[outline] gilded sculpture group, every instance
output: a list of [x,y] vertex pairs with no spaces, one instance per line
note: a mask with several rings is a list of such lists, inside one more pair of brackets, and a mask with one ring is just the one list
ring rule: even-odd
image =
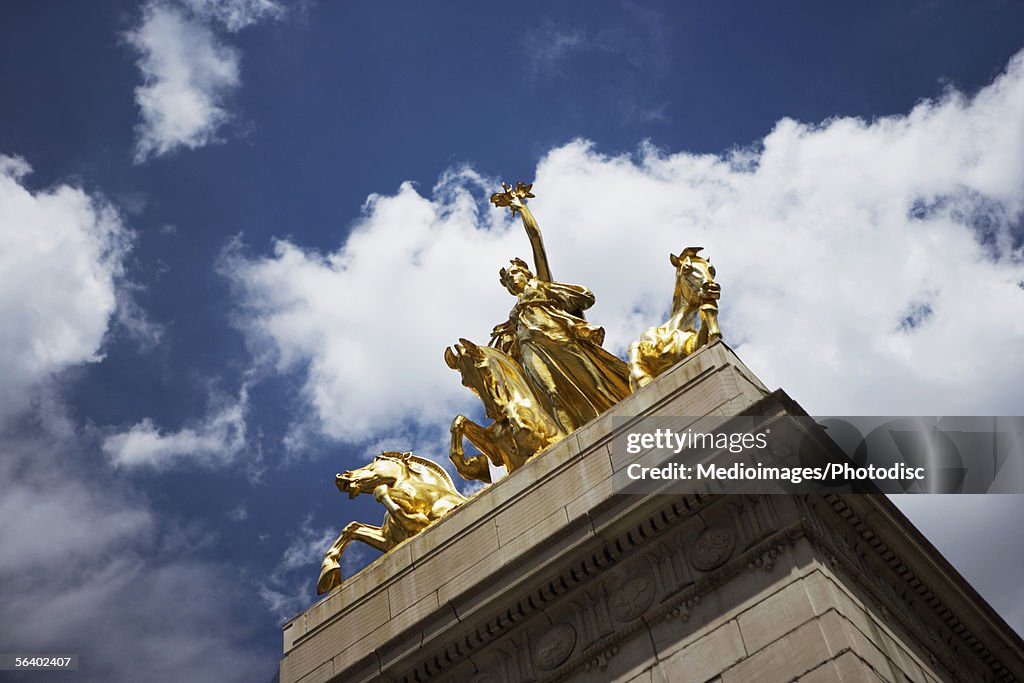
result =
[[[463,384],[479,396],[490,424],[484,427],[459,414],[451,425],[450,457],[461,477],[491,483],[491,466],[504,467],[509,473],[600,414],[696,350],[721,337],[717,322],[719,289],[711,262],[698,255],[700,247],[690,247],[669,258],[676,271],[671,317],[663,325],[649,328],[630,346],[628,364],[603,348],[604,329],[585,320],[584,311],[595,303],[594,294],[584,286],[556,282],[549,267],[540,230],[527,205],[532,186],[519,183],[491,196],[492,203],[520,215],[532,247],[535,269],[517,257],[500,270],[500,282],[516,300],[507,320],[493,328],[489,345],[482,347],[464,338],[443,353],[446,364],[460,373]],[[321,594],[341,584],[340,556],[349,543],[358,540],[386,552],[465,502],[447,472],[434,461],[408,453],[384,452],[365,467],[336,475],[336,486],[350,497],[369,492],[387,509],[381,527],[355,522],[348,524],[324,558],[316,590]],[[479,449],[479,454],[465,454],[464,439]]]

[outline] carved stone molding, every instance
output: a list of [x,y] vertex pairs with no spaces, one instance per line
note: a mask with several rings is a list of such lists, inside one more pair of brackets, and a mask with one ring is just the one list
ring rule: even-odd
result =
[[[850,535],[845,535],[828,526],[826,534],[818,525],[807,527],[809,539],[831,555],[847,576],[855,581],[879,602],[881,609],[921,644],[928,653],[929,659],[964,678],[972,679],[980,675],[986,680],[1013,681],[1018,680],[958,618],[953,610],[940,600],[930,588],[914,574],[900,555],[881,540],[871,526],[858,515],[842,496],[833,494],[820,497],[845,523]],[[988,666],[988,671],[966,670],[965,658],[956,656],[956,648],[963,646]],[[886,578],[879,570],[883,566],[892,574]],[[941,624],[945,632],[942,636],[937,631]],[[895,587],[891,581],[897,581],[901,588]],[[908,589],[917,599],[909,598]],[[877,565],[868,564],[868,557]]]
[[[702,573],[697,580],[674,586],[660,586],[652,575],[651,555],[633,552],[661,537],[661,531],[679,527],[696,512],[722,500],[693,497],[664,506],[608,543],[604,549],[574,565],[446,650],[443,656],[416,668],[420,678],[428,678],[499,638],[531,614],[555,602],[562,595],[586,584],[607,587],[574,592],[573,607],[567,613],[579,623],[559,622],[535,639],[531,657],[540,681],[561,681],[579,670],[603,672],[623,642],[646,623],[676,619],[686,622],[702,598],[745,571],[771,571],[786,548],[803,537],[822,551],[826,562],[867,590],[878,603],[880,614],[892,619],[925,650],[927,657],[959,678],[972,679],[978,676],[978,670],[967,671],[956,659],[951,644],[964,643],[991,667],[986,680],[1015,680],[970,632],[950,630],[944,640],[926,628],[916,611],[907,606],[888,579],[865,563],[866,556],[887,558],[890,565],[902,563],[892,550],[871,545],[869,553],[827,526],[810,509],[797,520],[740,550],[736,533],[719,524],[695,533],[676,547],[675,555],[689,558],[689,564]],[[581,615],[602,605],[615,624],[615,631],[590,643],[580,641]],[[849,529],[867,539],[874,533],[837,497],[822,498],[851,525]],[[760,517],[772,513],[765,498],[747,498],[729,503],[736,513]],[[417,674],[411,671],[405,680],[416,680]],[[947,608],[946,619],[956,619]],[[662,544],[656,554],[666,554]],[[922,584],[914,590],[928,591]],[[590,583],[600,576],[603,583]]]
[[609,661],[618,651],[618,647],[647,622],[674,619],[688,620],[690,611],[701,601],[701,597],[709,594],[722,585],[748,570],[751,561],[771,549],[790,545],[803,536],[803,526],[797,522],[753,546],[733,559],[672,596],[604,639],[588,648],[541,680],[548,682],[564,680],[580,669],[588,671],[597,670],[603,671]]
[[606,670],[608,665],[609,660],[617,654],[619,649],[617,644],[610,644],[605,647],[593,655],[593,657],[587,660],[585,666],[585,671],[598,671],[602,672]]

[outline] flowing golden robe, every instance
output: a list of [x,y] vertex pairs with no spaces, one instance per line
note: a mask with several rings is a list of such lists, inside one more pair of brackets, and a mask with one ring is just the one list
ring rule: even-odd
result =
[[568,434],[611,407],[630,393],[627,364],[601,347],[605,330],[573,314],[589,308],[596,301],[593,294],[587,287],[546,281],[533,277],[517,296],[517,304],[512,308],[508,321],[496,327],[493,334],[493,345],[514,357],[522,366],[527,379],[545,403],[545,407]]

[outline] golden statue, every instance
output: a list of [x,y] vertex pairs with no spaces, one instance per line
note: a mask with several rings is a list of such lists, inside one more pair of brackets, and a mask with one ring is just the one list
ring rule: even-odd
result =
[[586,322],[582,312],[594,304],[596,298],[588,288],[554,281],[547,260],[539,228],[524,200],[534,197],[531,186],[519,182],[515,188],[503,184],[504,191],[493,195],[490,200],[498,207],[509,207],[514,215],[520,213],[533,250],[536,276],[522,259],[512,259],[510,267],[501,269],[500,281],[517,300],[510,313],[508,321],[493,328],[491,344],[512,356],[522,366],[526,378],[544,405],[566,433],[570,433],[612,406],[630,393],[629,370],[625,362],[602,348],[604,329]]
[[383,452],[368,465],[362,468],[336,475],[336,487],[353,498],[364,492],[370,492],[387,509],[381,527],[357,522],[349,523],[324,557],[317,585],[317,593],[322,594],[342,584],[340,558],[346,547],[353,541],[360,541],[386,553],[402,541],[418,533],[431,524],[464,503],[466,499],[458,492],[446,471],[436,463],[408,452]]
[[[678,256],[670,253],[670,262],[676,269],[676,278],[670,319],[664,325],[649,328],[631,345],[629,354],[630,384],[633,391],[643,387],[668,368],[696,350],[722,337],[717,320],[721,287],[714,279],[716,272],[710,261],[698,255],[703,247],[687,247]],[[701,324],[697,330],[698,317]]]
[[[480,426],[463,415],[455,416],[451,426],[450,458],[464,479],[491,482],[488,460],[497,467],[505,467],[510,473],[546,447],[564,438],[565,433],[546,411],[525,377],[522,368],[512,357],[497,348],[481,347],[465,339],[460,339],[460,343],[445,350],[444,358],[448,366],[460,372],[463,385],[471,389],[483,402],[486,414],[493,422],[487,427]],[[465,437],[483,454],[466,457],[463,448]]]

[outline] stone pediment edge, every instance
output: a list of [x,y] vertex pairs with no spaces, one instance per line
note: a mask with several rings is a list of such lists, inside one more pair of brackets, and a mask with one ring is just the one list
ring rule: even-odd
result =
[[[847,542],[837,542],[837,536],[824,534],[812,527],[809,536],[822,547],[834,553],[851,577],[872,593],[930,652],[939,651],[938,657],[952,670],[956,670],[951,652],[954,641],[959,640],[997,676],[997,680],[1014,681],[1024,679],[1024,642],[970,585],[959,574],[883,495],[832,495],[821,496],[860,538],[860,547],[853,547]],[[884,563],[895,576],[919,598],[920,602],[914,603],[914,610],[926,606],[927,614],[940,621],[948,630],[944,638],[937,640],[934,633],[903,617],[901,608],[907,605],[906,601],[890,594],[879,577],[863,571],[855,559],[858,553],[869,547],[875,559]],[[891,547],[862,515],[864,510],[876,511],[891,519],[893,527],[910,537],[915,536],[913,554],[917,561]],[[991,628],[987,635],[1001,640],[1002,657],[997,657],[973,628],[964,623],[965,619],[988,624]],[[924,578],[912,569],[923,561],[935,562],[935,576]],[[940,591],[956,597],[961,594],[960,604],[952,607],[937,595]],[[892,514],[895,509],[899,517]]]

